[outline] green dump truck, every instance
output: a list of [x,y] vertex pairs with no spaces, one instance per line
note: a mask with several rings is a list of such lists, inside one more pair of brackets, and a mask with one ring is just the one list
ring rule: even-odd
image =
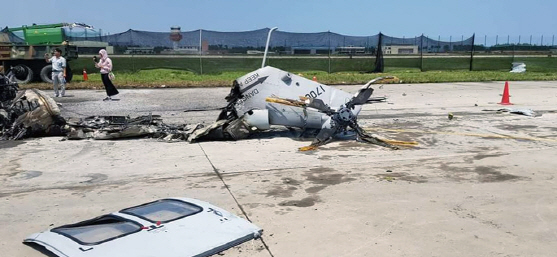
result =
[[[27,71],[24,76],[16,77],[17,83],[27,83],[33,81],[42,81],[50,83],[52,82],[51,78],[52,66],[45,61],[45,54],[51,55],[56,47],[62,49],[62,56],[66,58],[67,62],[66,73],[66,81],[71,81],[73,75],[70,65],[70,61],[78,57],[77,47],[67,44],[64,28],[69,25],[63,22],[58,24],[40,25],[24,26],[16,28],[7,28],[0,32],[0,64],[5,71],[13,67],[19,66]],[[12,33],[16,31],[23,31],[23,41]]]

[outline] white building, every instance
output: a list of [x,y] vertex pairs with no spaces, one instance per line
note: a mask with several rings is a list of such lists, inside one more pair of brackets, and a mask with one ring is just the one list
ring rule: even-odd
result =
[[420,48],[416,45],[388,45],[382,47],[383,54],[418,54],[418,48]]

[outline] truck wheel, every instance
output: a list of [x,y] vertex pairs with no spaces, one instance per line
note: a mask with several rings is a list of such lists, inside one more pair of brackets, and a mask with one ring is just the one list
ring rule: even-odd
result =
[[28,66],[21,64],[14,66],[17,67],[21,67],[21,68],[26,71],[20,76],[16,76],[15,79],[17,83],[23,84],[31,82],[33,78],[34,74],[32,70]]
[[[41,69],[40,76],[41,80],[47,83],[52,83],[52,65],[46,65]],[[73,77],[73,73],[71,69],[68,64],[66,68],[66,82],[70,83]]]
[[52,83],[52,65],[47,65],[43,67],[40,72],[40,77],[42,81],[48,83]]

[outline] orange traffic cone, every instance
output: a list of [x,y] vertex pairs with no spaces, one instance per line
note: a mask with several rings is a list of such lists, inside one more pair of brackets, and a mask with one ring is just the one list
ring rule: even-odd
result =
[[313,76],[313,81],[317,81],[317,80],[316,76]]
[[505,105],[512,105],[512,103],[510,103],[510,99],[509,88],[508,81],[506,81],[505,84],[504,90],[501,102],[498,104]]
[[83,80],[86,81],[88,80],[88,76],[85,67],[83,70]]

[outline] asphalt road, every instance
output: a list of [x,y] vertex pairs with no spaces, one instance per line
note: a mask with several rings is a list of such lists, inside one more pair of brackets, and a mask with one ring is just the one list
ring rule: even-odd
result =
[[[0,142],[0,252],[6,256],[38,257],[44,254],[20,242],[28,235],[61,225],[73,223],[164,197],[184,196],[207,201],[249,219],[264,230],[263,238],[268,248],[260,240],[246,243],[224,252],[225,256],[552,256],[557,248],[557,184],[555,180],[557,163],[557,82],[510,82],[512,107],[499,105],[504,82],[478,83],[403,84],[376,86],[375,96],[387,96],[389,101],[365,106],[359,117],[360,125],[382,138],[417,142],[418,146],[395,151],[349,140],[337,140],[312,152],[298,152],[298,148],[310,143],[275,133],[264,133],[251,139],[236,142],[166,143],[150,139],[137,139],[110,141],[64,141],[56,137],[24,140],[19,142]],[[167,123],[209,123],[216,119],[218,111],[184,112],[189,109],[211,109],[223,106],[227,88],[163,89],[121,90],[120,101],[103,102],[104,91],[68,90],[69,97],[55,99],[61,104],[63,116],[82,117],[92,115],[129,115],[160,114]],[[533,117],[496,111],[504,107],[535,110],[537,116]],[[358,86],[340,86],[344,90],[355,93]],[[450,121],[447,114],[452,113],[455,117]]]

